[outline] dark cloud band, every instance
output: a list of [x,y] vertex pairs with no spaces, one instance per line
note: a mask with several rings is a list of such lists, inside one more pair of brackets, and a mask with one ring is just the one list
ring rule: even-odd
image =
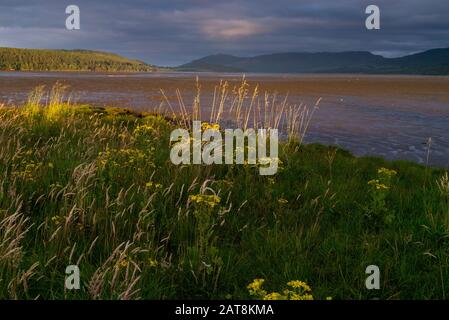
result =
[[[101,1],[75,0],[68,3],[57,0],[40,1],[2,0],[0,4],[0,46],[44,48],[81,48],[111,51],[159,65],[177,65],[208,54],[225,53],[240,55],[254,55],[266,53],[292,51],[331,51],[364,50],[395,56],[432,48],[449,46],[449,3],[445,0],[398,0],[394,1],[380,0],[376,3],[381,9],[381,31],[368,31],[364,28],[365,8],[372,2],[355,0],[330,1],[326,0],[304,1],[280,0],[228,1],[224,2],[201,0],[155,0]],[[81,31],[65,31],[65,6],[76,3],[81,9]]]

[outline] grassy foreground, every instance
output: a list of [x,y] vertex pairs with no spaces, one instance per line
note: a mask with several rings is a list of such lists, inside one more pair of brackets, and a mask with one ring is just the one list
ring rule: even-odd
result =
[[[274,298],[281,296],[289,281],[298,280],[306,282],[290,282],[289,288],[307,293],[298,298],[368,299],[445,298],[449,291],[449,181],[444,178],[445,172],[406,162],[387,162],[378,158],[356,158],[343,150],[317,145],[301,146],[293,140],[280,146],[281,170],[273,177],[261,176],[255,166],[174,166],[169,159],[169,135],[174,126],[161,116],[131,113],[125,110],[67,106],[55,103],[44,108],[30,104],[21,109],[0,108],[0,298],[91,299],[123,299],[218,298],[223,299]],[[82,289],[69,291],[64,288],[66,266],[79,265]],[[381,290],[365,289],[366,267],[373,264],[379,266],[381,273]]]

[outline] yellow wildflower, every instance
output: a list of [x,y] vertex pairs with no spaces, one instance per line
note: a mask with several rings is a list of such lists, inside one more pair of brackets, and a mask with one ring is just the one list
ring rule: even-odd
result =
[[154,183],[151,181],[146,183],[146,187],[150,189],[160,189],[162,188],[162,184],[156,183]]
[[[288,281],[287,286],[291,288],[286,288],[281,292],[272,292],[267,294],[265,290],[262,289],[262,286],[266,280],[262,279],[256,279],[246,287],[249,291],[250,295],[254,296],[259,299],[268,300],[314,300],[310,286],[305,282],[297,280]],[[332,299],[328,297],[327,300]]]
[[285,300],[285,296],[281,295],[282,294],[275,292],[271,292],[273,293],[270,293],[264,296],[263,300]]
[[278,199],[278,203],[282,205],[287,204],[288,204],[288,200],[283,198],[279,198],[281,199]]
[[119,262],[119,266],[123,268],[127,267],[129,264],[130,263],[126,260],[123,260]]
[[201,127],[202,131],[208,130],[209,129],[219,131],[220,129],[220,125],[218,123],[214,123],[202,122]]
[[158,265],[158,261],[155,259],[149,258],[148,260],[150,268],[151,267],[157,267]]
[[51,220],[55,225],[59,225],[62,221],[62,217],[58,215],[54,216],[51,219]]
[[305,294],[303,295],[299,295],[299,297],[300,299],[298,300],[314,300],[313,296],[310,294]]
[[378,190],[386,190],[390,188],[390,187],[382,183],[377,179],[373,179],[368,182],[368,184],[373,186]]
[[196,195],[190,195],[189,197],[189,201],[193,203],[200,204],[205,204],[210,207],[212,208],[219,204],[221,200],[221,198],[215,195],[207,195],[200,194]]
[[388,169],[386,168],[382,168],[378,169],[378,174],[383,174],[387,176],[393,176],[397,174],[397,171]]
[[264,279],[255,279],[254,281],[247,286],[247,288],[249,291],[251,295],[259,296],[263,296],[266,295],[266,291],[262,289],[262,286],[265,281]]
[[129,266],[131,259],[130,257],[126,256],[125,257],[119,260],[116,265],[117,268],[125,268]]
[[303,289],[305,291],[311,291],[311,290],[310,286],[306,283],[302,281],[294,280],[289,282],[288,281],[287,285],[293,288],[298,289]]

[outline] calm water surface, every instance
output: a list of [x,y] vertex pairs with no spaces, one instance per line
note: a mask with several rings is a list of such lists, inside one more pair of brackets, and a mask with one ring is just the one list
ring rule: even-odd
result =
[[[259,83],[260,91],[278,92],[280,97],[288,94],[289,103],[296,104],[305,103],[311,105],[321,96],[323,99],[319,109],[315,114],[306,138],[308,142],[317,142],[337,145],[349,150],[357,155],[375,155],[390,159],[406,159],[425,164],[427,156],[427,140],[432,139],[429,164],[449,168],[449,77],[391,76],[331,75],[290,75],[248,74],[247,78],[251,84]],[[0,72],[0,102],[5,104],[19,105],[25,101],[30,91],[38,85],[52,86],[57,80],[69,85],[76,102],[105,106],[127,107],[142,110],[153,110],[161,104],[160,88],[164,89],[169,98],[175,100],[175,90],[179,88],[187,104],[191,103],[195,88],[196,73],[109,74],[87,73],[38,73]],[[242,74],[227,74],[199,73],[202,95],[207,106],[207,98],[212,96],[215,85],[222,79],[238,84],[241,79]]]

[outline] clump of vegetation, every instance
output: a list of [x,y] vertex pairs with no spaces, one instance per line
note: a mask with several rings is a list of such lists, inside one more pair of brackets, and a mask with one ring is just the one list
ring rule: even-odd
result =
[[[245,165],[175,166],[169,160],[170,130],[189,121],[187,112],[176,118],[170,115],[155,115],[124,110],[71,105],[60,86],[48,92],[53,98],[45,102],[42,87],[30,97],[29,103],[20,108],[0,107],[0,298],[93,299],[243,298],[272,299],[310,298],[359,299],[391,299],[444,298],[449,288],[448,220],[449,204],[447,172],[404,161],[388,162],[379,158],[356,158],[339,148],[301,144],[303,123],[288,106],[275,106],[293,118],[282,120],[274,110],[251,101],[253,94],[237,90],[232,113],[241,124],[286,125],[291,133],[280,147],[281,170],[274,176],[260,176],[257,167]],[[81,290],[65,290],[65,267],[73,264],[80,266]],[[372,264],[379,266],[381,273],[381,289],[369,291],[365,287],[365,268]],[[226,111],[218,97],[208,124],[220,124],[220,114]],[[247,288],[251,279],[270,279],[270,287],[281,289],[262,294],[262,280]],[[255,111],[263,116],[259,122],[248,115]],[[198,107],[194,115],[199,116],[201,112]],[[249,104],[243,103],[248,93]]]
[[[289,281],[286,288],[279,292],[272,292],[268,293],[264,290],[263,285],[266,279],[256,279],[247,286],[250,295],[258,299],[267,300],[314,300],[311,287],[306,283],[302,281],[296,280]],[[326,300],[331,300],[331,297],[326,297]]]
[[394,218],[394,211],[388,207],[387,202],[387,198],[389,194],[392,184],[393,179],[397,174],[396,170],[392,170],[385,168],[380,168],[377,172],[377,177],[367,182],[369,183],[371,189],[370,192],[372,200],[368,205],[367,215],[370,219],[370,221],[373,225],[384,224],[382,223],[390,224]]

